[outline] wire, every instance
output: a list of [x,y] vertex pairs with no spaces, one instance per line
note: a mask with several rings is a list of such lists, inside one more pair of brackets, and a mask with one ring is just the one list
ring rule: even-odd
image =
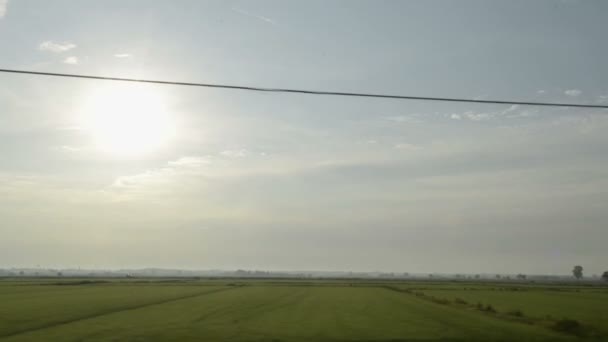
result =
[[321,91],[297,89],[281,88],[273,88],[233,85],[169,81],[99,76],[76,74],[42,72],[10,69],[0,69],[1,73],[8,73],[72,78],[117,81],[172,85],[202,87],[252,91],[280,93],[290,93],[315,95],[362,97],[405,100],[435,101],[468,103],[491,104],[519,105],[534,106],[559,107],[593,108],[608,109],[608,105],[579,104],[569,103],[540,102],[522,101],[490,100],[467,99],[461,98],[431,97],[379,94],[329,91]]

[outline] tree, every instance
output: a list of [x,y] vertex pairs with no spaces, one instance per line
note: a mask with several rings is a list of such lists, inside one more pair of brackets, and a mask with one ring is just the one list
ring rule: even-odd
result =
[[575,265],[572,271],[572,272],[574,276],[577,280],[582,278],[583,276],[583,267],[579,265],[576,266]]
[[521,280],[524,280],[528,277],[524,274],[519,274],[518,273],[517,278]]
[[607,271],[603,272],[603,273],[601,277],[604,281],[608,281],[608,271]]

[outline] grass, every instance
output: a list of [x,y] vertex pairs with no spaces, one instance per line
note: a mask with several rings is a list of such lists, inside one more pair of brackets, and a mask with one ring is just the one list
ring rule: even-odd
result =
[[70,321],[107,314],[115,311],[126,310],[169,300],[190,296],[215,290],[220,288],[208,287],[152,286],[139,286],[135,285],[121,286],[108,285],[104,286],[75,286],[0,286],[0,337]]
[[437,290],[430,287],[425,290],[420,290],[424,295],[447,299],[457,297],[465,301],[479,303],[483,305],[491,305],[496,311],[514,316],[525,317],[539,321],[544,321],[548,324],[554,324],[560,320],[576,320],[589,329],[604,336],[608,336],[608,291],[564,288],[558,291],[554,289],[547,290],[540,287],[525,288],[516,290],[495,288],[490,290],[486,289],[464,290],[465,289]]
[[[482,290],[471,291],[437,290],[434,294],[418,296],[411,290],[403,291],[368,283],[308,282],[250,282],[241,280],[237,282],[130,282],[75,283],[70,286],[50,282],[13,284],[0,282],[0,340],[13,341],[114,341],[118,340],[141,341],[197,340],[216,341],[411,341],[419,340],[482,341],[524,340],[529,341],[578,340],[582,326],[568,321],[549,327],[503,319],[500,314],[501,305],[491,301]],[[483,303],[480,310],[470,309],[471,303]],[[450,292],[450,297],[443,296],[443,292]],[[522,309],[526,315],[533,310]],[[588,321],[576,319],[584,324]]]

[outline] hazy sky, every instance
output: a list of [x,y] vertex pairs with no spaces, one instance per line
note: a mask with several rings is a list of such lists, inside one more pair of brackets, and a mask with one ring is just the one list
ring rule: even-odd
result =
[[[568,273],[574,264],[583,264],[586,275],[607,270],[608,212],[608,111],[442,103],[259,93],[166,86],[129,86],[121,83],[0,74],[0,266],[237,268],[287,270]],[[66,1],[0,0],[0,68],[216,83],[433,96],[608,104],[608,2],[602,0],[574,1],[152,1]]]

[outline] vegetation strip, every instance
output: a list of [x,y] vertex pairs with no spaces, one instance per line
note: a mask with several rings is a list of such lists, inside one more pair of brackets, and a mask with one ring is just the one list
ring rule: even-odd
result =
[[380,285],[379,287],[388,290],[408,294],[426,301],[455,308],[460,308],[475,309],[488,316],[507,321],[532,325],[539,325],[567,335],[575,335],[580,337],[587,336],[590,332],[595,337],[599,337],[595,331],[586,332],[579,322],[571,319],[551,320],[552,325],[540,324],[542,320],[537,318],[525,317],[523,313],[519,310],[515,310],[507,312],[500,313],[490,304],[484,305],[481,303],[473,304],[465,301],[457,297],[453,302],[444,298],[439,298],[411,289],[398,288],[390,285]]
[[237,287],[227,287],[218,289],[184,296],[175,298],[167,299],[160,301],[119,308],[106,311],[72,319],[55,322],[51,322],[34,328],[16,331],[0,335],[0,338],[6,338],[37,331],[42,330],[86,320],[121,312],[135,310],[182,300],[189,299],[234,289]]

